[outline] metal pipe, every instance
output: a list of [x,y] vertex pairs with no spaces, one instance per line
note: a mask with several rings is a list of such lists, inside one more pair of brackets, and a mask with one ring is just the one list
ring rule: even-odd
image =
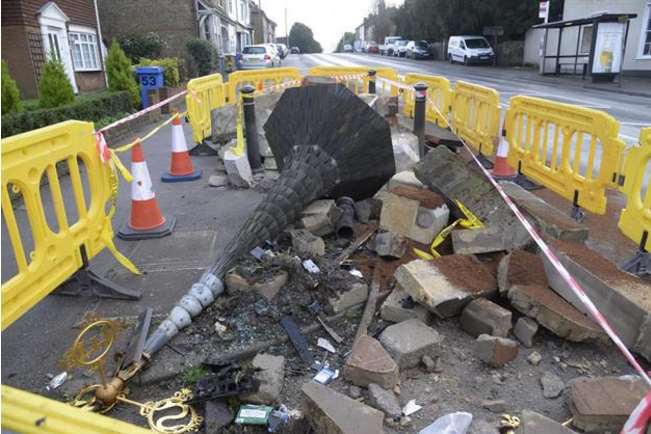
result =
[[427,93],[427,85],[423,83],[416,83],[414,86],[415,93],[414,102],[414,115],[413,132],[418,138],[419,152],[419,156],[422,160],[425,154],[425,117]]
[[255,111],[255,100],[254,95],[255,89],[252,85],[248,84],[241,89],[241,93],[243,108],[244,125],[246,138],[247,155],[251,169],[255,172],[263,170],[259,147],[258,134]]

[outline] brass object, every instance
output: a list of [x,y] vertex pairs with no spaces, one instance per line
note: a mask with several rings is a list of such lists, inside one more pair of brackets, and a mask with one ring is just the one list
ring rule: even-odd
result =
[[500,424],[499,431],[502,434],[514,434],[517,432],[514,430],[520,426],[520,420],[518,417],[509,415],[507,414],[503,414],[500,420]]

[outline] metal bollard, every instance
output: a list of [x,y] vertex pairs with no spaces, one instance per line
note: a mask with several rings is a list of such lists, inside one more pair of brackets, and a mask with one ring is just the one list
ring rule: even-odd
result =
[[376,71],[374,70],[369,70],[368,73],[369,80],[368,87],[368,93],[371,94],[376,94]]
[[251,85],[246,85],[242,87],[241,92],[243,108],[244,126],[246,138],[247,156],[251,168],[254,172],[263,170],[259,148],[256,119],[255,116],[255,99],[254,97],[255,87]]
[[425,154],[425,115],[426,109],[427,85],[423,83],[416,83],[414,86],[415,93],[414,104],[414,114],[413,133],[418,137],[419,151],[419,156],[422,160]]

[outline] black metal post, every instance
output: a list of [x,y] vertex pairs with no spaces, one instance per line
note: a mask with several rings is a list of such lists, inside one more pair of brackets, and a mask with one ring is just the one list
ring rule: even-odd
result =
[[246,138],[247,155],[252,171],[258,171],[263,170],[259,149],[256,119],[255,116],[255,99],[254,97],[255,87],[251,85],[244,85],[241,90],[243,108],[244,126]]
[[374,70],[369,70],[368,73],[369,78],[368,89],[368,93],[371,94],[375,94],[376,92],[376,71]]
[[414,100],[414,114],[413,133],[418,137],[419,149],[419,156],[422,160],[425,154],[425,115],[426,109],[427,85],[423,83],[416,83],[414,86],[415,95]]

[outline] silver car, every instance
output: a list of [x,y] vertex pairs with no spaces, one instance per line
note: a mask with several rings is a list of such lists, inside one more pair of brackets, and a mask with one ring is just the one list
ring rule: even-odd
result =
[[270,45],[260,45],[255,45],[245,46],[242,51],[241,60],[241,69],[253,69],[272,68],[278,64],[279,64],[278,55]]

